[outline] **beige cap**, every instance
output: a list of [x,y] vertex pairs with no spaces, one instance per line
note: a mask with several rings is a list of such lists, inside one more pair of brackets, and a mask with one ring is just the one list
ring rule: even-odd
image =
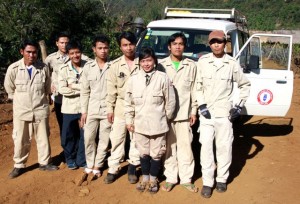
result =
[[209,43],[212,39],[216,39],[222,41],[226,40],[226,38],[225,33],[221,30],[216,30],[212,31],[209,35],[208,40]]

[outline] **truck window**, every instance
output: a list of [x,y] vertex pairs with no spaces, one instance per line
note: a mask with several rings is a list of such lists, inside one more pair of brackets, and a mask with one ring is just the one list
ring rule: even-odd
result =
[[145,47],[145,46],[153,48],[155,52],[157,57],[161,59],[169,56],[168,45],[167,43],[169,36],[177,32],[183,32],[187,39],[187,45],[185,49],[184,56],[188,57],[196,61],[203,55],[212,51],[210,48],[207,41],[210,31],[197,30],[179,29],[148,28],[146,32],[144,32],[142,37],[139,42],[137,47],[137,51],[139,51],[141,47]]
[[259,67],[253,69],[268,69],[283,70],[287,70],[289,66],[288,65],[290,43],[288,42],[288,38],[281,37],[267,36],[260,36],[258,37],[253,37],[250,42],[247,46],[242,52],[240,56],[240,62],[243,68],[247,67],[250,63],[251,56],[255,56],[259,58]]

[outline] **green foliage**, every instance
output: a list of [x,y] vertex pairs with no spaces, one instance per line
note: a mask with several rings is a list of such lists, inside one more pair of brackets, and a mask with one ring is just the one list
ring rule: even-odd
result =
[[152,20],[162,18],[165,6],[173,7],[200,8],[235,8],[247,16],[250,30],[300,29],[300,0],[231,0],[187,0],[183,1],[179,0],[53,0],[49,1],[39,0],[0,0],[0,67],[6,67],[14,61],[20,58],[19,49],[19,44],[22,39],[29,37],[38,40],[46,40],[48,54],[56,50],[55,41],[56,34],[61,31],[67,31],[74,37],[78,38],[82,42],[85,54],[92,57],[91,42],[94,36],[101,33],[108,35],[111,39],[111,59],[114,59],[121,54],[116,41],[116,35],[123,30],[133,30],[133,26],[127,26],[138,16],[143,18],[146,24]]

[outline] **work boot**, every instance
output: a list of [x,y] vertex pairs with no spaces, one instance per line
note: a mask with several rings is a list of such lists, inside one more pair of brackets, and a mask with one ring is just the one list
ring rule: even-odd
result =
[[212,188],[208,186],[203,186],[201,192],[201,196],[205,198],[210,198],[212,194]]
[[220,193],[226,192],[227,188],[227,187],[226,183],[218,182],[217,181],[216,187],[216,191]]
[[136,166],[131,164],[129,164],[128,167],[128,180],[130,184],[136,184],[138,181],[138,179],[136,175]]
[[58,167],[52,164],[49,164],[45,165],[39,165],[39,170],[44,171],[54,171],[60,169]]
[[107,173],[107,175],[104,179],[105,184],[109,184],[114,182],[116,180],[117,174],[115,174]]
[[19,176],[25,172],[24,168],[14,168],[9,175],[9,178],[13,179],[14,178],[15,178]]

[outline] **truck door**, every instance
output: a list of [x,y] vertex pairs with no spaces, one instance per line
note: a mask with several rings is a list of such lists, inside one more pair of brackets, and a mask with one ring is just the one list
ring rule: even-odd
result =
[[293,90],[293,80],[294,78],[293,73],[290,68],[291,64],[292,44],[292,35],[262,34],[253,34],[247,41],[238,53],[236,58],[240,63],[246,75],[251,82],[251,87],[250,96],[247,101],[244,108],[243,113],[249,115],[278,116],[285,116],[290,108]]

